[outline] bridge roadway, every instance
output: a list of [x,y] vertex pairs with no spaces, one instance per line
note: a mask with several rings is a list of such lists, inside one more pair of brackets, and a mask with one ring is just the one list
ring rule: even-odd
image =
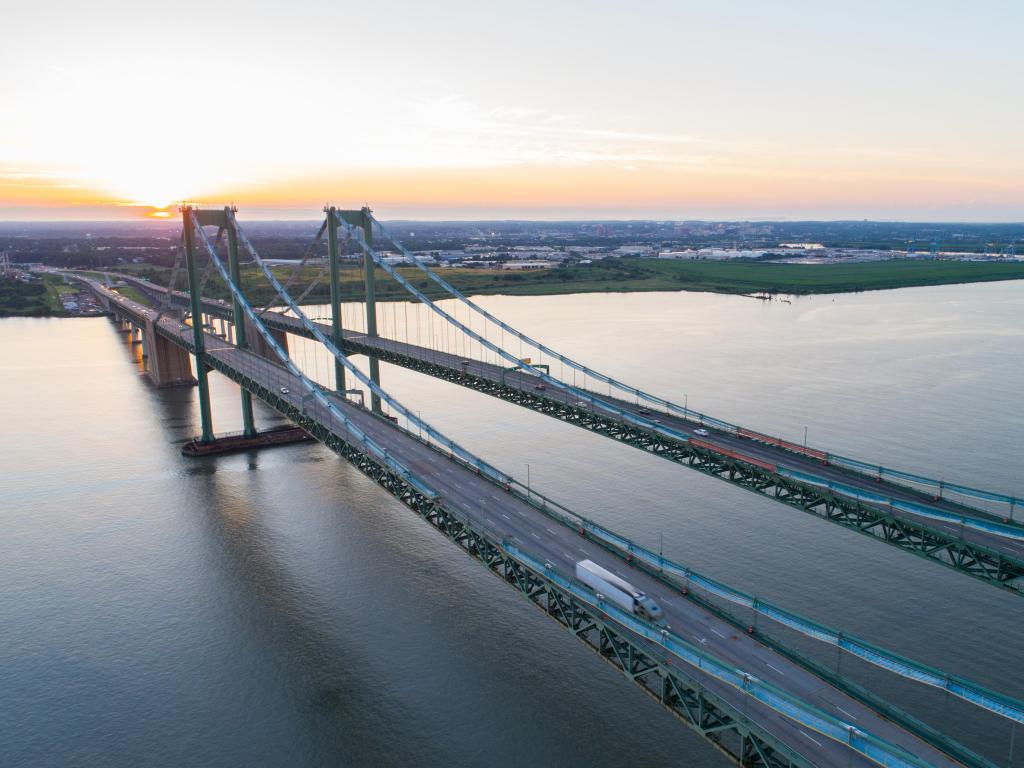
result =
[[[937,500],[915,489],[889,482],[880,483],[868,475],[831,464],[826,464],[815,458],[658,411],[642,414],[644,408],[633,402],[592,392],[594,396],[635,415],[657,420],[660,424],[715,447],[721,447],[771,465],[813,475],[824,480],[841,483],[872,494],[878,494],[956,515],[964,514],[964,507],[945,499]],[[346,331],[344,335],[345,345],[379,349],[458,372],[462,371],[490,382],[498,383],[599,415],[607,415],[566,389],[549,386],[542,390],[537,389],[537,377],[522,372],[508,371],[503,367],[395,340]],[[880,508],[898,519],[907,519],[986,548],[1024,564],[1024,542],[898,509],[864,502],[866,506]],[[271,327],[306,337],[311,336],[298,319],[280,312],[268,311],[264,317]],[[223,301],[204,299],[204,307],[213,315],[231,319],[231,306]],[[167,289],[132,276],[118,275],[145,291],[166,294]],[[318,323],[325,336],[331,337],[331,325]],[[187,294],[175,290],[175,300],[187,302]],[[697,436],[694,432],[702,427],[710,433],[706,436]]]
[[[857,488],[872,493],[885,495],[897,500],[911,502],[954,514],[963,513],[955,504],[941,499],[937,501],[912,489],[887,483],[882,486],[864,475],[774,446],[659,411],[643,417],[657,420],[660,424],[702,441],[775,466],[779,466]],[[507,371],[498,366],[385,338],[352,333],[345,336],[347,342],[389,351],[459,371],[466,359],[465,370],[468,374],[529,392],[534,392],[548,399],[564,403],[589,412],[600,413],[599,409],[577,398],[571,391],[545,385],[545,390],[537,390],[538,380],[534,375],[516,371]],[[903,510],[886,508],[894,517],[911,519],[1024,561],[1024,542],[911,513]],[[643,407],[628,401],[595,393],[598,398],[640,417]],[[696,434],[696,429],[705,429],[709,434],[703,437]],[[324,331],[329,335],[329,327]]]
[[[861,703],[687,599],[666,584],[651,577],[581,536],[575,529],[554,520],[520,498],[428,446],[388,420],[336,395],[332,397],[335,407],[412,472],[432,486],[448,508],[485,524],[494,535],[507,538],[528,554],[553,564],[558,571],[571,579],[576,561],[587,558],[618,574],[654,598],[662,606],[673,633],[726,662],[801,699],[936,766],[962,765]],[[706,687],[742,712],[811,763],[825,768],[876,765],[845,745],[808,730],[720,681],[707,677]],[[217,336],[205,334],[206,353],[220,363],[278,392],[296,408],[303,409],[302,381],[280,365],[229,344]],[[314,399],[305,411],[345,440],[347,427]],[[179,345],[190,348],[193,328],[166,316],[158,322],[162,329],[177,338]],[[116,300],[138,316],[156,318],[156,312],[122,296]],[[637,642],[647,647],[652,656],[664,659],[666,651],[638,637]]]

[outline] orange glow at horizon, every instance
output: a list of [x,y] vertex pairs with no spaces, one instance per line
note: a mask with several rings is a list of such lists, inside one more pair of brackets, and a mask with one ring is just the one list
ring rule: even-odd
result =
[[[98,211],[97,218],[143,218],[162,221],[175,217],[174,205],[182,199],[201,205],[238,204],[242,211],[271,210],[300,218],[315,217],[325,203],[354,208],[368,203],[384,217],[408,218],[544,217],[707,218],[793,216],[787,211],[802,210],[842,218],[877,217],[912,201],[922,210],[987,205],[1024,205],[1024,189],[1017,178],[996,175],[980,178],[949,173],[929,175],[926,168],[875,166],[869,170],[854,163],[779,168],[733,164],[685,166],[653,163],[628,166],[597,162],[589,164],[524,163],[489,167],[346,169],[248,181],[206,179],[204,195],[179,198],[158,195],[122,196],[110,191],[115,185],[89,183],[56,175],[34,178],[31,183],[13,183],[0,176],[0,208],[19,205],[43,212],[65,208],[79,212]],[[164,174],[154,167],[153,190],[179,188],[185,173]],[[144,170],[123,175],[119,190],[143,190]]]

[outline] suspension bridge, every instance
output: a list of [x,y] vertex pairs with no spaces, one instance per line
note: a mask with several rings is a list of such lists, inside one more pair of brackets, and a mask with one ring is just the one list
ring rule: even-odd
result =
[[[351,212],[338,226],[359,224],[357,243],[366,252],[364,322],[348,324],[312,324],[346,355],[367,355],[372,379],[379,384],[379,360],[385,361],[494,396],[721,479],[1015,593],[1024,595],[1024,528],[1017,519],[1021,501],[1016,497],[943,481],[809,447],[726,422],[609,378],[535,341],[478,307],[385,232],[368,211]],[[375,267],[398,281],[440,327],[415,332],[415,340],[378,335]],[[399,251],[450,298],[456,309],[448,312],[405,278],[372,247],[375,237]],[[267,308],[260,315],[265,325],[282,339],[288,334],[314,339],[313,329],[292,314]],[[154,301],[188,309],[190,295],[126,275],[119,275]],[[204,300],[200,307],[206,318],[233,322],[233,307],[222,301]],[[336,239],[324,266],[332,271],[332,294],[340,291],[336,265],[339,249]],[[456,318],[458,306],[466,307],[470,319],[464,323]],[[302,263],[306,263],[326,228],[326,222]],[[340,364],[335,371],[335,381],[345,381]],[[464,344],[449,336],[450,329],[462,335]],[[379,396],[371,394],[374,409],[380,409]],[[596,385],[605,385],[608,394],[596,392]],[[475,317],[481,330],[472,329]]]
[[[322,227],[300,263],[322,262],[317,278],[331,281],[331,323],[311,319],[301,303],[313,284],[292,298],[292,278],[282,284],[248,239],[232,210],[183,207],[183,254],[166,288],[123,275],[150,303],[137,303],[97,279],[76,275],[119,322],[142,340],[150,376],[157,385],[198,384],[202,443],[215,443],[207,378],[215,370],[240,385],[245,435],[256,435],[251,398],[257,396],[366,474],[560,624],[735,762],[748,766],[996,765],[912,716],[713,605],[710,598],[753,611],[756,615],[910,681],[929,686],[1009,722],[1011,739],[1024,719],[1024,704],[962,678],[923,665],[744,593],[641,547],[560,504],[470,452],[388,393],[381,384],[379,361],[384,360],[507,400],[691,467],[866,533],[1018,594],[1022,591],[1024,531],[1014,519],[1018,498],[947,483],[801,446],[721,421],[605,376],[550,349],[489,314],[446,282],[387,233],[367,208],[347,212],[328,207]],[[587,558],[626,578],[663,606],[668,626],[656,625],[617,607],[573,579],[574,564]],[[432,324],[426,334],[379,333],[376,294],[378,269],[406,290]],[[345,317],[339,272],[341,257],[353,251],[361,256],[363,298],[360,321]],[[453,301],[447,309],[386,261],[379,245],[397,250]],[[333,359],[332,371],[313,374],[289,352],[289,335],[311,339]],[[250,301],[240,279],[243,259],[272,287],[275,298],[259,309]],[[212,274],[228,289],[230,301],[203,298],[203,289]],[[351,354],[369,357],[368,374],[350,360]],[[186,272],[188,291],[175,291],[177,272]],[[368,407],[362,403],[362,388],[371,393]],[[327,254],[316,254],[325,235]]]

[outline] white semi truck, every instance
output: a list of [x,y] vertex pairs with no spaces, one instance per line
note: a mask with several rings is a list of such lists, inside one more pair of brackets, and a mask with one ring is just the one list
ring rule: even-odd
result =
[[589,560],[584,560],[576,563],[575,570],[576,578],[608,601],[636,615],[662,627],[666,626],[663,611],[652,599],[620,577]]

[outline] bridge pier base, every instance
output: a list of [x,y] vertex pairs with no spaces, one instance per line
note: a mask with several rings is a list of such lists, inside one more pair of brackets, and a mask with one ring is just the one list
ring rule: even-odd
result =
[[216,436],[210,441],[193,440],[182,446],[182,454],[191,457],[211,456],[292,444],[315,440],[300,427],[293,425],[283,425],[249,435],[244,433]]
[[148,322],[142,337],[144,354],[147,358],[147,372],[154,385],[158,387],[191,386],[198,382],[193,378],[190,356],[188,352],[157,333],[153,322]]

